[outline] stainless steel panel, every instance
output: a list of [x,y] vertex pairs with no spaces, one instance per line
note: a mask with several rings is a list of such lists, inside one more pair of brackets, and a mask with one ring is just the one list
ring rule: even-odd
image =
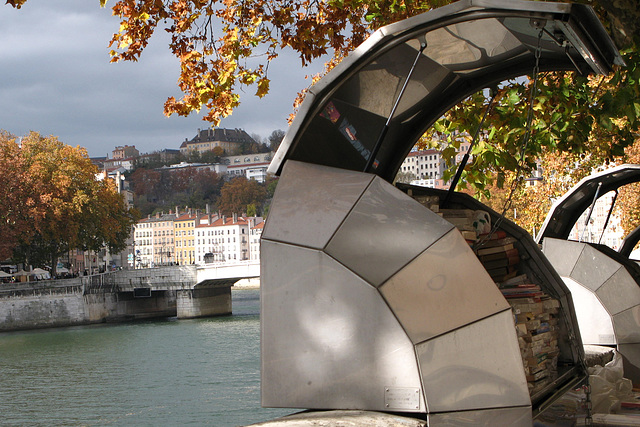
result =
[[[426,34],[426,45],[425,54],[436,62],[454,71],[465,74],[477,70],[485,60],[492,60],[498,56],[507,54],[514,55],[522,49],[522,43],[499,19],[482,19],[451,25],[445,28],[439,28]],[[473,39],[473,43],[468,42]]]
[[370,183],[374,175],[292,161],[288,161],[280,178],[270,209],[270,214],[263,233],[263,238],[320,249],[323,248]]
[[585,244],[583,243],[551,238],[545,238],[543,241],[543,252],[558,274],[562,276],[570,276],[573,269],[578,260]]
[[380,287],[380,291],[414,343],[418,343],[489,316],[510,307],[467,243],[457,229],[453,229]]
[[425,249],[454,227],[449,223],[382,179],[376,177],[327,246],[326,252],[366,279],[369,283],[378,286],[402,268]]
[[620,268],[620,264],[596,249],[588,245],[584,245],[584,248],[572,273],[571,276],[575,281],[592,290],[595,291],[604,283]]
[[606,345],[615,345],[617,341],[615,335],[612,318],[594,292],[577,283],[572,278],[562,278],[571,292],[572,298],[574,302],[575,311],[583,344]]
[[531,405],[511,310],[507,310],[495,315],[420,344],[416,348],[425,391],[425,396],[430,413]]
[[626,343],[640,343],[640,307],[636,306],[613,316],[613,323],[618,344]]
[[617,272],[612,275],[596,292],[598,297],[611,315],[613,315],[630,308],[640,305],[640,288],[635,280],[622,265]]
[[533,426],[532,411],[530,406],[519,407],[479,410],[429,414],[428,417],[428,427],[461,427],[465,426],[472,427],[480,427],[484,426],[489,427],[516,427],[520,426],[525,427]]
[[[412,412],[426,412],[414,347],[377,290],[330,257],[319,251],[263,240],[262,245],[261,314],[262,342],[262,405],[272,407],[391,410],[385,407],[385,394],[390,389],[391,397],[386,403],[396,404],[401,389],[411,389],[419,395],[419,408],[411,408]],[[409,411],[398,407],[393,411]]]

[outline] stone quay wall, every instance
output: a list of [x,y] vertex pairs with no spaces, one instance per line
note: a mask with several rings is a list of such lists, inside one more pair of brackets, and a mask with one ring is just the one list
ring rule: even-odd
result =
[[[0,284],[0,332],[31,329],[69,326],[108,322],[117,322],[148,318],[177,317],[182,318],[201,317],[231,314],[231,296],[230,287],[207,289],[187,289],[188,285],[184,279],[184,271],[180,272],[182,279],[163,287],[154,287],[151,281],[141,280],[141,271],[135,271],[131,279],[122,284],[123,277],[106,275],[88,276],[70,279],[8,284]],[[133,290],[139,286],[149,289],[144,297],[136,297]],[[152,272],[163,276],[167,280],[167,272]]]
[[89,298],[85,299],[81,278],[74,279],[15,284],[0,284],[0,331],[69,326],[81,324],[95,323],[103,321],[111,308],[104,297],[101,302],[95,295],[88,295]]

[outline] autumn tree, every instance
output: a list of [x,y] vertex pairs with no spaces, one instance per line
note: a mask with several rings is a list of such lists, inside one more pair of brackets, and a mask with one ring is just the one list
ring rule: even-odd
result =
[[[84,149],[72,147],[64,144],[54,137],[43,137],[34,131],[21,139],[20,146],[13,140],[2,140],[15,155],[15,161],[20,167],[20,175],[35,188],[16,195],[32,202],[26,203],[34,220],[31,228],[17,237],[13,251],[13,258],[28,264],[50,264],[55,271],[57,257],[72,249],[92,250],[96,251],[106,246],[111,252],[121,251],[136,219],[135,212],[126,207],[122,195],[118,194],[114,182],[108,179],[98,179],[98,169],[91,162]],[[17,197],[8,193],[5,197]],[[3,186],[3,193],[9,190]]]
[[229,215],[236,213],[246,213],[252,204],[251,210],[256,213],[260,212],[266,196],[266,187],[254,180],[250,180],[242,176],[238,176],[223,185],[218,203],[218,209],[222,214]]
[[504,182],[501,187],[494,182],[486,187],[487,194],[475,192],[469,188],[462,190],[474,196],[498,213],[513,221],[535,236],[540,229],[554,202],[561,197],[579,181],[601,167],[599,156],[594,156],[566,153],[554,153],[546,150],[538,157],[537,166],[540,176],[530,177],[525,177],[514,172],[505,172]]
[[275,130],[269,135],[268,139],[269,149],[274,152],[277,151],[277,150],[285,135],[285,131],[278,129],[279,130]]
[[0,259],[4,260],[10,258],[19,241],[30,241],[34,234],[43,216],[38,186],[27,172],[25,159],[21,156],[20,147],[14,136],[5,131],[0,131],[0,183],[0,222]]
[[173,170],[155,170],[139,167],[131,174],[130,179],[134,194],[134,204],[144,216],[160,210],[168,211],[177,205],[184,206],[190,206],[204,209],[207,204],[214,206],[217,202],[222,184],[220,176],[214,171],[203,169],[199,170],[192,167]]
[[[620,188],[614,212],[620,220],[620,224],[623,230],[624,235],[627,235],[637,227],[640,226],[640,183],[633,183]],[[640,164],[640,138],[636,143],[626,149],[624,160],[625,163]]]
[[146,196],[152,199],[158,199],[161,192],[161,173],[156,170],[143,167],[138,167],[129,177],[134,193],[137,197]]

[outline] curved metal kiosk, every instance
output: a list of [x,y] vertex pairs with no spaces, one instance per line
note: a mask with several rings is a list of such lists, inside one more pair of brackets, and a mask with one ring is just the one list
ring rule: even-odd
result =
[[537,238],[543,243],[543,250],[572,293],[583,344],[615,346],[623,357],[625,377],[630,378],[635,385],[640,384],[640,266],[628,258],[640,236],[636,230],[627,236],[619,252],[600,244],[567,240],[572,229],[580,217],[600,197],[623,186],[640,181],[640,165],[623,165],[584,178],[553,205]]
[[322,409],[356,409],[417,414],[431,425],[530,425],[557,393],[576,386],[584,377],[581,348],[567,289],[528,235],[521,231],[519,245],[529,256],[530,270],[536,270],[547,288],[562,304],[560,375],[532,397],[527,385],[511,308],[456,227],[390,183],[415,142],[442,114],[471,93],[532,71],[538,50],[540,70],[576,70],[585,73],[607,73],[621,58],[590,7],[555,3],[489,0],[460,2],[380,29],[309,91],[269,170],[281,175],[261,242],[261,318],[262,406],[271,407]]

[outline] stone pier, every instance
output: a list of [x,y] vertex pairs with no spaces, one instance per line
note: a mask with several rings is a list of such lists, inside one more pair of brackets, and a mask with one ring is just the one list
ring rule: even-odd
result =
[[207,317],[225,314],[231,314],[232,310],[231,299],[231,286],[218,286],[211,287],[182,290],[177,291],[177,318],[188,318]]

